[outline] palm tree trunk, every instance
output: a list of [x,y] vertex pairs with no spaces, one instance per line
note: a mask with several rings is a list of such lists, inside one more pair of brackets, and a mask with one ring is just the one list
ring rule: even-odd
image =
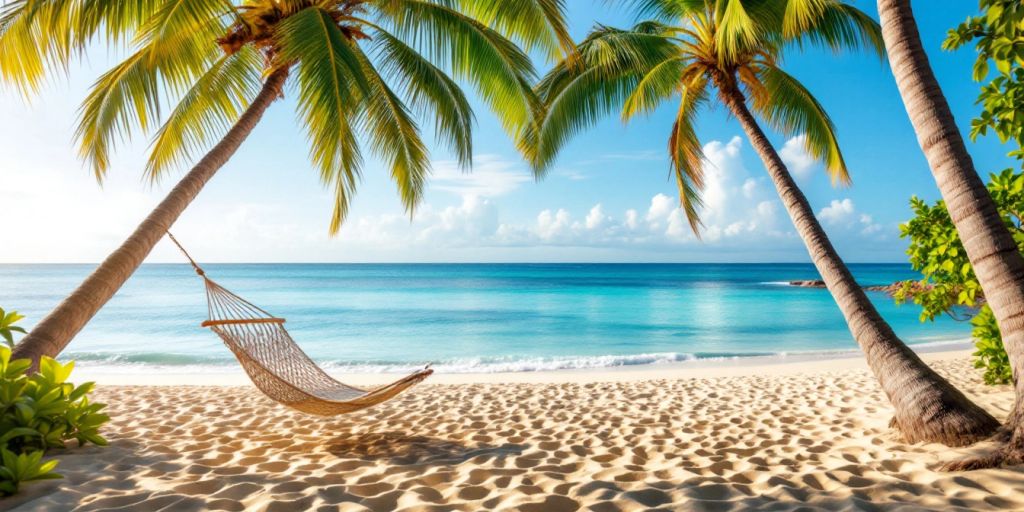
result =
[[723,76],[715,80],[723,101],[740,123],[756,151],[762,160],[793,223],[804,242],[814,264],[844,316],[853,336],[865,354],[868,364],[896,411],[892,424],[899,429],[908,442],[939,442],[952,446],[961,446],[991,435],[999,425],[997,421],[929,367],[901,341],[877,311],[835,250],[805,197],[746,105],[744,97],[733,81]]
[[122,286],[141,264],[158,242],[217,171],[226,163],[256,126],[267,108],[279,97],[288,74],[287,68],[271,73],[253,102],[218,144],[213,147],[136,229],[132,235],[97,267],[76,290],[35,326],[15,347],[13,357],[31,359],[36,365],[42,356],[55,357]]
[[985,298],[995,315],[1012,368],[1016,395],[1014,409],[1005,427],[1012,435],[1007,456],[1020,462],[1024,452],[1024,259],[976,170],[922,46],[909,0],[878,0],[878,8],[889,61],[905,106],[919,141],[964,247],[984,292]]

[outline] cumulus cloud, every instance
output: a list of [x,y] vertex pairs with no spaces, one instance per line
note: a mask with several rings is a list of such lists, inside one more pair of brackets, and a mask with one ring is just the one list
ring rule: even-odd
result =
[[590,230],[600,229],[610,219],[604,212],[601,204],[599,203],[590,210],[585,220],[585,227]]
[[775,216],[777,211],[773,206],[777,201],[773,190],[766,186],[764,177],[754,177],[745,167],[742,159],[743,139],[737,136],[727,142],[713,141],[706,144],[703,149],[706,156],[704,206],[700,215],[705,224],[703,239],[712,242],[725,238],[729,238],[756,233],[768,237],[784,237],[781,224]]
[[845,224],[849,224],[855,217],[856,209],[852,200],[848,198],[840,200],[832,200],[829,205],[825,207],[819,212],[818,216],[823,222],[834,225]]
[[818,163],[811,154],[806,151],[806,134],[801,134],[787,140],[779,151],[779,155],[790,171],[799,178],[805,179],[811,176]]
[[871,215],[858,211],[851,198],[833,200],[819,212],[818,217],[823,223],[829,226],[854,230],[865,236],[878,235],[884,230],[883,226],[875,222]]
[[[411,222],[396,216],[363,217],[341,233],[347,243],[371,243],[378,247],[410,240],[429,241],[432,247],[457,246],[519,247],[532,246],[631,247],[672,247],[689,244],[698,247],[746,245],[758,238],[794,238],[787,223],[780,221],[778,203],[773,191],[764,185],[764,179],[752,177],[742,163],[743,140],[737,137],[725,142],[713,141],[704,146],[706,156],[704,205],[700,213],[704,224],[700,246],[677,197],[658,192],[648,200],[645,207],[629,208],[619,212],[610,211],[600,202],[585,210],[574,212],[566,208],[545,209],[536,213],[531,222],[510,222],[503,219],[492,199],[475,194],[465,194],[461,205],[440,210],[425,207]],[[474,186],[459,189],[477,191],[482,187]],[[508,167],[498,172],[510,172]]]

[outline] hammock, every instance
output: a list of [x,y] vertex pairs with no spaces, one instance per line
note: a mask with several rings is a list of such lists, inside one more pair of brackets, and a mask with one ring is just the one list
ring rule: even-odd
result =
[[284,327],[285,319],[276,317],[217,284],[208,277],[169,232],[168,237],[184,254],[199,276],[204,279],[208,304],[209,318],[201,324],[216,333],[234,354],[256,387],[272,400],[305,413],[328,416],[348,413],[384,402],[422,381],[433,373],[429,366],[390,384],[370,389],[363,389],[342,383],[329,376],[310,359],[294,341]]

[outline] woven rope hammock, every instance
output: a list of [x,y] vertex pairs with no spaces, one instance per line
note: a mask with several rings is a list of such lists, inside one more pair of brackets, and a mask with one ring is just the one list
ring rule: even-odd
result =
[[433,373],[429,366],[390,384],[370,389],[363,389],[342,383],[332,378],[314,363],[294,341],[284,327],[285,319],[276,317],[217,284],[210,279],[173,236],[168,232],[168,237],[182,252],[205,283],[208,305],[208,319],[200,324],[216,333],[234,354],[256,387],[273,400],[303,412],[326,416],[348,413],[387,401],[420,382]]

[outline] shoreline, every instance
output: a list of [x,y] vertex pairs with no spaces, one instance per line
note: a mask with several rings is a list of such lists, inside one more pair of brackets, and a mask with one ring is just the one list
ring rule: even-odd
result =
[[[711,378],[757,375],[767,376],[822,373],[843,370],[862,370],[868,368],[860,351],[799,354],[783,356],[756,356],[725,359],[709,359],[679,362],[592,368],[490,373],[436,373],[425,382],[433,384],[546,383],[631,382],[666,379]],[[93,381],[100,385],[131,386],[246,386],[252,383],[239,367],[221,367],[220,371],[205,369],[185,371],[164,367],[145,373],[136,368],[129,372],[118,366],[91,365],[86,362],[77,364],[72,377],[76,381]],[[972,351],[969,342],[912,347],[928,363],[969,358]],[[371,386],[384,384],[395,380],[397,373],[346,373],[342,371],[327,371],[331,376],[355,386]]]

